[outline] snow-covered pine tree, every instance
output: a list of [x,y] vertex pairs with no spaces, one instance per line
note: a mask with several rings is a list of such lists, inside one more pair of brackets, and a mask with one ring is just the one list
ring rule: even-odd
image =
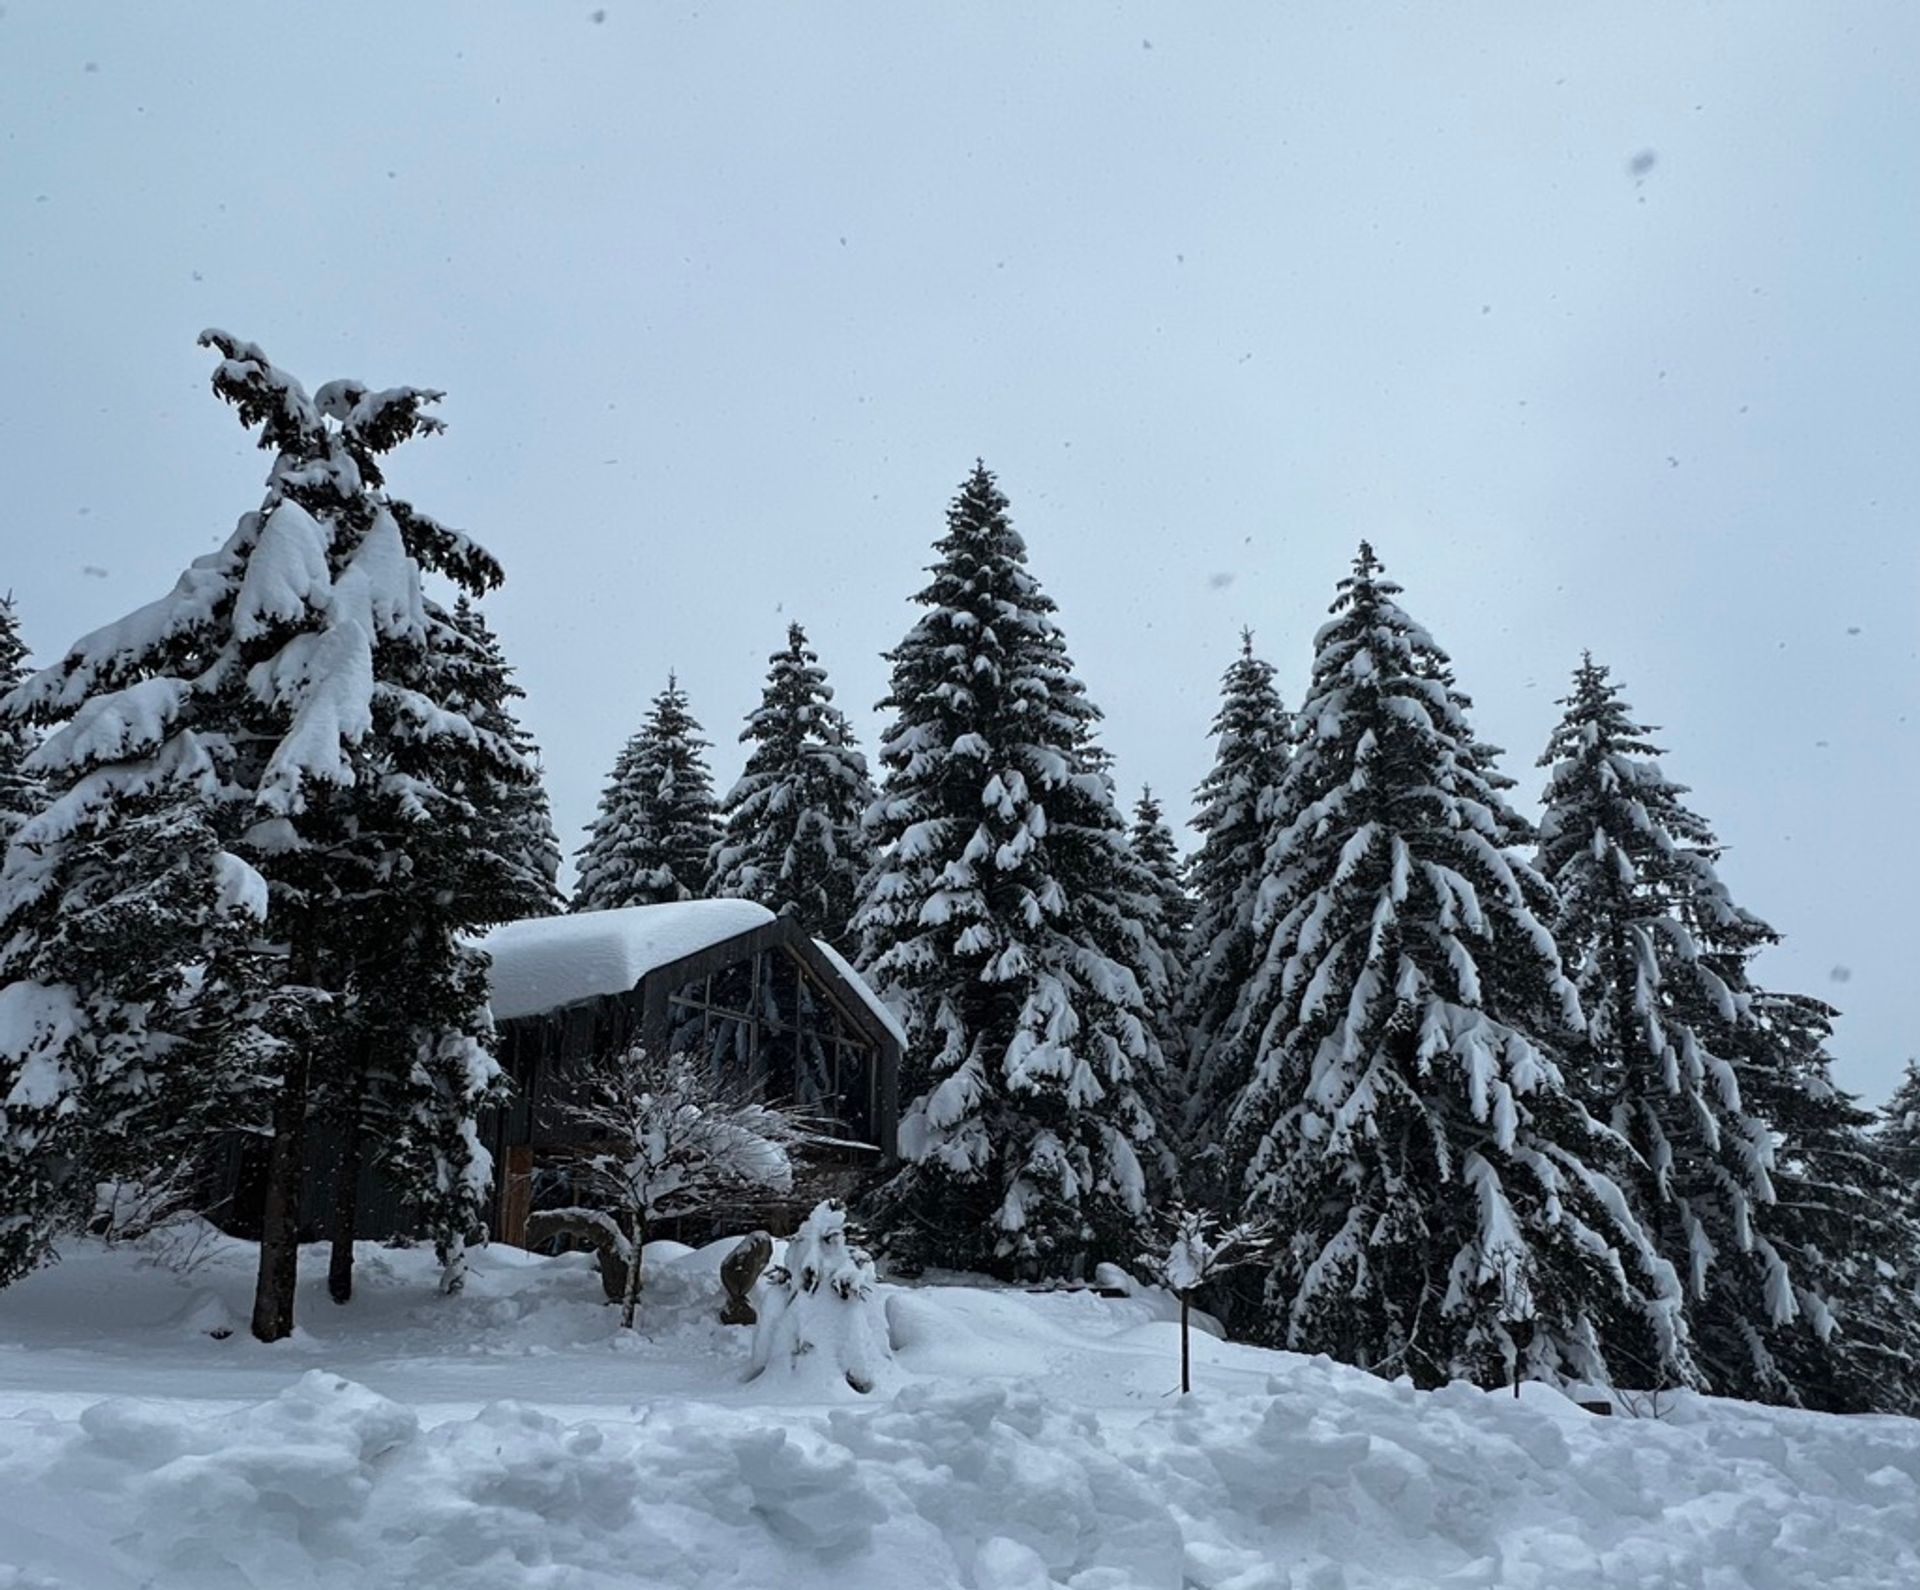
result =
[[350,1299],[361,1165],[369,1142],[379,1144],[384,1173],[404,1195],[415,1218],[434,1237],[448,1291],[462,1285],[465,1246],[479,1222],[474,1183],[486,1177],[471,1137],[478,1110],[497,1096],[498,1084],[489,1059],[484,960],[462,939],[475,926],[556,913],[563,905],[555,883],[559,854],[532,744],[508,707],[521,694],[479,609],[462,593],[451,612],[429,598],[423,606],[427,640],[398,682],[467,719],[476,731],[473,742],[438,737],[389,747],[396,775],[440,794],[433,821],[412,834],[404,865],[382,875],[357,910],[343,1037],[352,1058],[320,1094],[337,1149],[328,1231],[333,1247],[329,1290],[338,1303]]
[[[1696,1362],[1715,1391],[1768,1401],[1834,1400],[1823,1386],[1842,1376],[1833,1315],[1852,1255],[1833,1251],[1833,1227],[1813,1212],[1818,1203],[1861,1211],[1858,1116],[1827,1075],[1824,1008],[1805,1001],[1758,1001],[1747,964],[1776,935],[1733,901],[1717,871],[1719,844],[1659,765],[1659,752],[1601,665],[1586,657],[1541,763],[1550,768],[1538,864],[1560,895],[1554,931],[1586,1012],[1585,1044],[1573,1075],[1585,1103],[1633,1148],[1630,1183],[1644,1228],[1684,1280]],[[1839,1183],[1816,1191],[1805,1183],[1831,1176]]]
[[1891,1189],[1889,1201],[1912,1238],[1912,1244],[1904,1254],[1881,1255],[1908,1297],[1920,1301],[1920,1061],[1908,1060],[1901,1082],[1882,1109],[1872,1137],[1871,1146]]
[[1135,854],[1151,880],[1154,897],[1159,906],[1154,926],[1168,943],[1172,959],[1178,960],[1178,948],[1183,945],[1192,926],[1194,903],[1184,880],[1182,862],[1161,805],[1150,786],[1144,786],[1134,809],[1131,838]]
[[725,833],[713,852],[712,895],[753,899],[850,955],[856,949],[849,929],[860,885],[873,861],[861,820],[874,795],[864,758],[801,625],[790,624],[786,649],[772,655],[761,705],[750,714],[740,739],[752,746],[744,772],[724,802]]
[[513,703],[525,697],[481,608],[462,593],[440,631],[447,639],[435,656],[449,677],[448,699],[476,725],[510,748],[525,769],[523,776],[494,780],[469,793],[485,848],[505,864],[478,871],[472,881],[481,888],[507,884],[505,893],[475,901],[470,913],[486,924],[559,914],[567,907],[557,883],[562,856],[542,778],[539,750],[517,716]]
[[1157,1122],[1176,1123],[1186,1103],[1185,1033],[1179,1017],[1186,991],[1185,948],[1191,932],[1194,902],[1183,880],[1181,859],[1160,803],[1149,787],[1144,787],[1134,809],[1129,839],[1134,858],[1148,887],[1136,917],[1148,941],[1144,965],[1135,970],[1149,1005],[1148,1016],[1159,1045],[1162,1063],[1153,1075],[1142,1078],[1142,1091]]
[[[24,770],[24,764],[39,740],[28,724],[0,718],[0,856],[14,832],[44,803],[44,792],[39,780]],[[28,651],[20,635],[15,601],[10,594],[0,598],[0,699],[5,697],[28,677],[26,662]]]
[[[1748,1106],[1767,1123],[1775,1141],[1774,1204],[1760,1213],[1766,1234],[1784,1257],[1810,1328],[1777,1332],[1768,1349],[1802,1405],[1837,1412],[1875,1411],[1920,1416],[1920,1225],[1907,1205],[1913,1188],[1897,1179],[1868,1132],[1874,1116],[1833,1083],[1829,1050],[1835,1009],[1816,998],[1754,989],[1751,1002],[1762,1038],[1737,1067]],[[1714,1326],[1708,1320],[1695,1333],[1707,1339]]]
[[1900,1082],[1882,1111],[1876,1134],[1876,1142],[1880,1156],[1904,1191],[1904,1197],[1916,1218],[1920,1218],[1920,1060],[1908,1060]]
[[1148,1193],[1141,1161],[1159,1158],[1158,1134],[1138,1084],[1160,1064],[1137,971],[1152,955],[1141,921],[1152,888],[1131,849],[1092,730],[1099,715],[1087,697],[993,476],[978,464],[951,505],[929,584],[915,598],[926,611],[891,654],[891,688],[881,707],[895,714],[879,755],[887,773],[868,828],[882,849],[857,918],[864,966],[904,1021],[909,1039],[903,1074],[902,1169],[876,1202],[877,1224],[891,1253],[904,1260],[1030,1276],[1064,1272],[1095,1258],[1129,1259],[1137,1246]]
[[1192,1169],[1216,1161],[1230,1108],[1248,1078],[1233,1067],[1228,1038],[1234,1009],[1264,949],[1253,916],[1271,828],[1271,803],[1288,766],[1291,726],[1273,682],[1274,667],[1254,654],[1252,632],[1243,630],[1241,654],[1223,675],[1221,704],[1212,726],[1216,747],[1214,764],[1194,795],[1199,809],[1191,823],[1203,840],[1188,864],[1187,884],[1195,905],[1185,947],[1186,983],[1180,1013],[1186,1037],[1186,1103],[1181,1124]]
[[585,846],[578,852],[579,876],[571,908],[577,912],[703,898],[708,892],[710,855],[720,832],[704,738],[675,675],[670,674],[667,688],[655,698],[639,732],[630,739],[618,757]]
[[[263,941],[277,958],[252,1028],[235,1035],[240,1050],[271,1056],[271,1139],[253,1332],[271,1341],[291,1331],[306,1124],[316,1092],[332,1086],[354,1046],[342,1042],[355,965],[380,913],[430,887],[434,839],[464,803],[438,776],[470,783],[484,767],[508,780],[520,770],[512,749],[436,697],[423,574],[437,572],[475,596],[499,582],[500,568],[481,548],[386,493],[379,460],[406,439],[441,429],[425,409],[439,394],[332,381],[311,395],[253,345],[210,331],[201,340],[222,354],[212,384],[273,456],[264,500],[216,551],[197,559],[166,597],[87,637],[8,698],[9,715],[57,727],[34,757],[53,785],[53,801],[9,852],[5,886],[12,913],[38,911],[85,866],[87,836],[114,833],[144,809],[188,806],[214,825],[220,848],[197,876],[197,896],[170,900],[209,919],[238,902],[265,912]],[[417,1019],[437,1034],[420,1074],[495,1075],[474,1030],[484,1022],[474,955],[440,943],[419,964],[449,971],[445,998],[424,998]],[[487,1160],[468,1123],[447,1199],[466,1203],[466,1228],[490,1188]],[[99,986],[82,979],[68,993],[84,1004]]]
[[1547,892],[1504,842],[1525,827],[1489,782],[1443,652],[1394,600],[1399,592],[1365,543],[1318,637],[1299,741],[1276,802],[1259,912],[1268,940],[1235,1024],[1250,1079],[1230,1117],[1230,1150],[1244,1195],[1242,1218],[1267,1219],[1287,1237],[1252,1325],[1268,1339],[1430,1385],[1454,1377],[1496,1386],[1514,1377],[1606,1380],[1610,1359],[1676,1379],[1689,1374],[1676,1278],[1652,1250],[1604,1165],[1613,1145],[1566,1089],[1555,1049],[1578,1038],[1579,1004],[1532,903]]
[[86,812],[62,805],[23,824],[0,882],[0,1287],[39,1265],[92,1214],[95,1185],[110,1181],[188,1181],[208,1134],[252,1121],[291,1011],[273,1008],[264,985],[271,973],[254,944],[267,896],[259,876],[219,844],[209,804],[194,793],[168,795],[124,787],[99,792],[110,804]]

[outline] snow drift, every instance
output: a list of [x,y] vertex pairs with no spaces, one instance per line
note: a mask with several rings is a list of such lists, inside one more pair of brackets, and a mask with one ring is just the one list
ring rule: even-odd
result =
[[[1197,1343],[1202,1391],[1184,1400],[1166,1394],[1177,1368],[1174,1329],[1143,1302],[953,1286],[884,1287],[900,1384],[869,1399],[798,1402],[793,1384],[746,1383],[747,1333],[712,1324],[719,1250],[649,1252],[658,1285],[638,1333],[613,1331],[580,1262],[483,1253],[467,1298],[432,1299],[427,1254],[370,1252],[367,1307],[308,1316],[330,1334],[265,1348],[185,1330],[180,1311],[243,1280],[245,1250],[235,1243],[186,1280],[109,1255],[85,1255],[0,1297],[0,1584],[10,1590],[273,1587],[709,1587],[1260,1590],[1425,1586],[1903,1588],[1920,1582],[1920,1424],[1891,1418],[1832,1418],[1683,1395],[1659,1419],[1595,1418],[1539,1386],[1519,1400],[1460,1385],[1425,1394],[1328,1363],[1204,1339]],[[110,1320],[89,1312],[109,1293],[126,1303]]]

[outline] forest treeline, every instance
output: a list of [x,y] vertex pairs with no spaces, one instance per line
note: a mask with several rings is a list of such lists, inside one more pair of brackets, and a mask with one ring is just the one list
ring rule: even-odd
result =
[[1754,981],[1755,956],[1776,938],[1720,877],[1720,846],[1603,662],[1582,655],[1539,763],[1549,771],[1541,809],[1525,813],[1448,657],[1366,544],[1336,583],[1307,677],[1285,688],[1246,634],[1225,670],[1186,858],[1153,791],[1123,803],[1093,701],[992,472],[978,464],[956,493],[890,667],[883,737],[868,761],[803,627],[790,624],[743,730],[745,772],[722,793],[687,691],[671,676],[615,759],[565,901],[558,844],[511,669],[483,609],[505,572],[485,549],[388,492],[386,455],[438,427],[430,391],[333,381],[310,393],[251,344],[213,331],[214,387],[274,459],[264,498],[165,595],[30,670],[11,602],[0,621],[0,1285],[29,1272],[93,1219],[100,1186],[183,1178],[226,1133],[259,1132],[271,1142],[254,1334],[274,1340],[292,1330],[301,1169],[315,1122],[400,1183],[457,1290],[493,1184],[474,1119],[503,1096],[475,930],[522,917],[724,895],[761,901],[853,959],[906,1028],[899,1160],[861,1212],[889,1262],[1039,1280],[1135,1262],[1175,1203],[1271,1233],[1269,1245],[1210,1298],[1239,1334],[1431,1386],[1453,1378],[1682,1387],[1838,1411],[1920,1409],[1920,1071],[1876,1117],[1832,1082],[1828,1004]]

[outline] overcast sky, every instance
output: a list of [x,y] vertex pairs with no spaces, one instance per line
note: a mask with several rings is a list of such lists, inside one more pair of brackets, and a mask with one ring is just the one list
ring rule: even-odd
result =
[[101,4],[8,0],[0,11],[0,572],[42,657],[163,590],[257,501],[265,464],[207,387],[206,324],[254,339],[311,386],[336,376],[444,387],[449,432],[396,458],[393,488],[492,547],[510,577],[489,608],[518,667],[569,850],[621,743],[674,667],[713,737],[723,785],[740,766],[733,738],[790,617],[805,622],[863,736],[948,500],[977,454],[997,470],[1096,701],[1127,797],[1149,780],[1180,815],[1210,756],[1205,731],[1243,624],[1298,701],[1313,633],[1358,540],[1370,536],[1526,785],[1582,646],[1611,664],[1730,848],[1722,866],[1737,898],[1788,935],[1761,975],[1841,1004],[1840,1080],[1878,1102],[1919,1045],[1920,419],[1920,9],[1898,5],[989,5],[746,6]]

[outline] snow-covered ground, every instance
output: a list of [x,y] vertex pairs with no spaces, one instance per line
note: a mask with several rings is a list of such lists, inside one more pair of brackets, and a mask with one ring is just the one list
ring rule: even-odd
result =
[[847,1590],[1205,1587],[1536,1586],[1541,1588],[1920,1587],[1920,1422],[1795,1414],[1681,1396],[1658,1419],[1596,1418],[1540,1387],[1519,1401],[1458,1385],[1427,1395],[1327,1363],[1196,1337],[1197,1393],[1177,1398],[1177,1333],[1158,1302],[941,1285],[884,1289],[896,1371],[871,1397],[744,1380],[750,1333],[718,1325],[718,1254],[656,1245],[640,1333],[620,1333],[585,1260],[484,1251],[466,1296],[435,1297],[428,1253],[364,1249],[360,1298],[343,1310],[326,1301],[317,1251],[295,1340],[267,1349],[244,1333],[253,1249],[217,1238],[184,1275],[129,1249],[86,1248],[0,1295],[0,1590],[276,1587],[826,1587]]

